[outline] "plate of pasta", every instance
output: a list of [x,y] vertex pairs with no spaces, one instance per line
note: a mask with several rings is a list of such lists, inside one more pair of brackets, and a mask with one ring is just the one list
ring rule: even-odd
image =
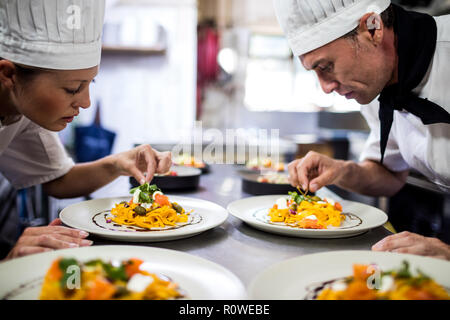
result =
[[242,283],[232,272],[217,264],[202,258],[179,251],[152,247],[115,245],[113,246],[97,246],[58,250],[18,258],[0,263],[0,299],[17,300],[160,300],[222,299],[246,299],[246,292]]
[[254,278],[248,289],[250,299],[259,299],[270,300],[274,299],[293,300],[450,300],[450,262],[439,259],[408,254],[403,254],[388,252],[379,252],[359,250],[343,251],[325,252],[305,255],[283,261],[264,270]]
[[227,218],[228,214],[226,210],[217,204],[204,200],[178,196],[167,196],[155,185],[144,184],[130,190],[132,197],[107,198],[90,200],[68,206],[60,212],[60,218],[64,224],[109,239],[136,242],[153,242],[173,240],[189,237],[221,225]]
[[383,225],[387,220],[387,216],[383,211],[365,204],[343,200],[338,202],[327,196],[320,196],[320,189],[317,194],[312,196],[295,192],[290,192],[286,195],[277,195],[259,196],[242,199],[229,204],[227,208],[229,213],[255,228],[268,232],[290,236],[312,238],[340,238],[354,236]]

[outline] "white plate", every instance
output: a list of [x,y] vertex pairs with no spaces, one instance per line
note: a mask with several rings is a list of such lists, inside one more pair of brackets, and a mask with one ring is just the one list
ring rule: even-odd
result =
[[0,299],[8,298],[13,299],[38,299],[43,279],[52,262],[59,257],[73,257],[83,262],[92,259],[117,260],[121,261],[135,257],[145,261],[143,268],[150,272],[163,274],[171,278],[186,294],[188,299],[246,299],[245,288],[239,279],[232,273],[223,267],[205,259],[189,254],[173,250],[138,246],[115,246],[98,246],[59,250],[23,257],[0,263]]
[[122,201],[129,201],[131,197],[106,198],[90,200],[71,205],[61,211],[60,216],[63,223],[71,227],[86,231],[104,238],[121,241],[142,242],[155,242],[172,240],[194,236],[200,233],[218,226],[222,224],[228,217],[227,211],[222,207],[214,203],[205,200],[192,198],[168,195],[169,199],[173,202],[177,202],[187,211],[193,210],[191,223],[174,229],[144,231],[144,232],[114,226],[114,223],[105,223],[104,214],[109,212],[109,210]]
[[450,262],[442,260],[419,256],[406,254],[399,254],[387,252],[359,251],[340,251],[328,252],[306,255],[286,260],[270,267],[258,274],[251,283],[248,288],[249,299],[290,300],[305,299],[314,287],[321,283],[351,275],[353,271],[352,267],[354,263],[363,264],[376,264],[380,271],[395,269],[401,266],[402,261],[407,260],[410,264],[410,270],[416,275],[416,267],[432,278],[438,283],[446,288],[450,288]]
[[384,224],[387,220],[387,215],[382,211],[376,208],[360,203],[343,200],[339,201],[343,208],[343,213],[351,213],[354,220],[347,218],[345,222],[339,227],[324,229],[303,229],[286,226],[287,225],[269,223],[269,218],[266,216],[269,210],[280,197],[289,197],[286,195],[270,195],[266,196],[259,196],[246,198],[232,202],[228,205],[227,209],[232,215],[258,229],[272,233],[298,237],[313,238],[339,238],[348,237],[360,234]]

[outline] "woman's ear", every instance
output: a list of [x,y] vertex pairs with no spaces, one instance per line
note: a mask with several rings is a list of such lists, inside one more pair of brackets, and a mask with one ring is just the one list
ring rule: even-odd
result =
[[368,13],[363,16],[360,20],[359,28],[358,32],[362,37],[370,42],[375,46],[380,45],[383,39],[384,30],[384,26],[381,18],[378,14],[371,12],[373,13]]
[[3,59],[1,60],[0,61],[0,82],[3,86],[12,90],[15,86],[17,77],[16,76],[17,72],[15,66],[11,61]]

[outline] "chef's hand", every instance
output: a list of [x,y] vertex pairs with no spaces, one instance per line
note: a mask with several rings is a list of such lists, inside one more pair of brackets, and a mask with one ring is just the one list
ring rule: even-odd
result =
[[300,186],[303,190],[307,190],[314,192],[326,185],[335,184],[340,178],[343,172],[342,168],[344,162],[340,160],[336,160],[324,155],[311,151],[304,157],[293,161],[288,165],[289,179],[290,184],[295,187]]
[[62,222],[59,218],[52,221],[48,226],[40,227],[32,227],[26,228],[14,247],[9,253],[5,259],[11,259],[31,254],[49,251],[56,249],[61,249],[88,246],[92,244],[92,241],[85,239],[88,235],[88,233],[83,231],[61,226]]
[[441,259],[450,260],[450,245],[448,245],[436,238],[426,237],[414,233],[406,232],[402,232],[386,237],[371,247],[373,251],[387,251],[400,253],[404,253],[427,256]]
[[151,181],[155,173],[164,173],[168,172],[172,164],[170,152],[158,152],[149,145],[141,145],[130,150],[114,155],[116,159],[115,164],[121,175],[133,176],[140,184]]

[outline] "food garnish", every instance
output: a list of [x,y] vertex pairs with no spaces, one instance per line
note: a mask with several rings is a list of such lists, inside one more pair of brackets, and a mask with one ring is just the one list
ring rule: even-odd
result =
[[130,201],[123,201],[117,204],[111,210],[111,221],[121,225],[131,225],[149,229],[171,227],[181,223],[187,223],[190,212],[186,212],[182,206],[175,202],[171,202],[167,196],[155,185],[150,185],[146,183],[129,191],[134,195]]
[[115,261],[111,262],[106,262],[100,259],[90,260],[84,263],[72,258],[58,258],[52,263],[45,276],[40,295],[40,300],[162,300],[183,298],[183,295],[177,284],[165,276],[161,276],[141,269],[143,261],[137,258],[133,258],[119,262]]
[[331,226],[335,227],[339,227],[346,216],[342,212],[342,206],[337,202],[325,198],[323,199],[314,195],[307,195],[307,192],[303,192],[299,189],[300,195],[296,192],[289,192],[289,198],[282,197],[278,199],[274,205],[269,211],[270,222],[275,223],[283,223],[288,226],[297,228],[316,229],[326,229]]
[[450,296],[446,289],[435,281],[429,276],[425,274],[418,268],[415,275],[411,271],[408,261],[403,261],[401,266],[397,269],[386,271],[382,271],[374,265],[356,264],[353,265],[353,275],[345,278],[329,282],[324,287],[318,294],[317,299],[320,300],[450,300]]

